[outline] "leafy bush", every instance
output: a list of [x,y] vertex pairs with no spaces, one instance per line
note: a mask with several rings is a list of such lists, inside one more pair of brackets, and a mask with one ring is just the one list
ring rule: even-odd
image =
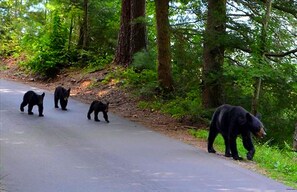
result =
[[33,55],[30,59],[25,65],[28,68],[33,71],[33,72],[45,77],[54,77],[62,67],[67,61],[67,51],[65,51],[66,36],[66,32],[63,25],[61,19],[56,11],[53,15],[52,24],[49,28],[47,32],[40,38],[38,40],[33,46]]
[[90,55],[87,57],[90,59],[88,63],[87,67],[85,67],[85,71],[88,73],[90,73],[104,69],[110,62],[111,64],[111,62],[113,58],[113,56],[100,56],[100,55],[95,57]]
[[156,53],[152,50],[148,51],[145,50],[138,52],[134,54],[133,59],[131,65],[135,70],[139,72],[145,69],[151,70],[154,71],[156,70]]
[[171,100],[167,101],[164,105],[162,109],[163,112],[170,114],[175,118],[180,119],[187,117],[188,117],[194,121],[198,121],[199,118],[202,113],[201,98],[200,100],[199,94],[197,90],[193,90],[189,92],[187,92],[185,97],[180,97],[178,96]]
[[144,69],[140,72],[136,72],[133,68],[129,68],[124,71],[122,75],[123,77],[123,82],[126,86],[134,89],[137,94],[141,97],[145,99],[148,99],[154,96],[158,87],[157,76],[156,71],[148,70],[149,69]]
[[65,60],[64,56],[60,54],[55,51],[40,51],[25,65],[34,72],[44,77],[54,77],[58,72],[60,68],[60,64]]

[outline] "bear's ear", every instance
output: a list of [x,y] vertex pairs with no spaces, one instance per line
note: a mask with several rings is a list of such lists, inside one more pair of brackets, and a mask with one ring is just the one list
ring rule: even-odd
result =
[[247,122],[252,122],[253,120],[253,118],[251,114],[249,112],[248,114],[247,112],[246,117]]
[[255,117],[259,120],[261,120],[261,114],[257,113]]
[[45,95],[44,91],[41,96],[42,96],[43,99]]
[[70,95],[70,91],[71,89],[70,87],[67,91],[67,95],[69,96]]

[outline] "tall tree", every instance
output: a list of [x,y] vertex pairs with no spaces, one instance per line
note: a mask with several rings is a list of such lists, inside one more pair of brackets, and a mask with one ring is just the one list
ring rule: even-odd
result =
[[80,24],[79,38],[78,43],[78,48],[86,50],[88,47],[89,36],[88,15],[88,8],[89,4],[88,0],[84,0],[82,5],[83,11],[83,18]]
[[157,32],[157,36],[158,58],[158,80],[162,88],[167,91],[171,91],[173,88],[173,83],[172,70],[171,63],[170,42],[169,17],[169,0],[155,0],[156,12]]
[[224,60],[224,53],[225,49],[224,42],[226,30],[226,0],[208,0],[208,11],[206,29],[205,29],[203,57],[203,83],[202,94],[203,106],[206,108],[211,108],[219,106],[223,101],[222,84],[221,86],[222,76],[222,67]]
[[129,65],[130,61],[130,40],[131,30],[130,26],[131,12],[130,8],[131,2],[131,0],[122,0],[121,13],[120,29],[118,37],[118,44],[117,46],[115,55],[114,62],[120,65],[127,66]]
[[118,43],[115,56],[114,62],[120,65],[127,66],[131,63],[133,55],[137,52],[142,50],[146,48],[146,27],[143,21],[145,17],[145,7],[146,5],[145,0],[122,0],[120,31],[118,37]]
[[144,22],[145,14],[146,1],[144,0],[131,0],[131,27],[130,46],[130,55],[132,56],[137,52],[141,51],[142,49],[146,49],[146,26]]

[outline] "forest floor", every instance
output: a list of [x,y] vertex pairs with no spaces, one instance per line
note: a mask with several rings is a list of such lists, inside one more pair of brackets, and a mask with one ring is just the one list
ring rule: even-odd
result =
[[[117,115],[143,125],[155,131],[175,139],[193,146],[202,150],[207,151],[207,142],[204,140],[198,139],[189,133],[189,128],[205,128],[205,125],[196,125],[194,126],[188,122],[181,122],[171,117],[171,116],[147,109],[140,109],[137,104],[140,100],[128,91],[122,88],[120,83],[116,83],[116,81],[110,80],[109,83],[101,83],[106,77],[109,72],[116,69],[117,66],[112,66],[112,65],[105,69],[91,73],[87,73],[82,70],[74,69],[68,69],[61,72],[56,78],[47,80],[42,80],[25,72],[19,68],[14,59],[2,59],[0,62],[0,78],[11,80],[18,82],[20,82],[52,92],[54,92],[55,88],[60,85],[66,88],[71,88],[71,98],[78,100],[89,105],[94,100],[110,101],[110,106],[109,111]],[[253,161],[235,161],[240,165],[252,170],[259,172],[259,169]],[[217,155],[222,158],[226,158],[221,154]],[[262,169],[260,172],[265,174]]]

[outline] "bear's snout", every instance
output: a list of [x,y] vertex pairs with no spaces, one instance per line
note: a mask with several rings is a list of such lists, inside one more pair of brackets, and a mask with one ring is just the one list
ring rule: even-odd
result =
[[266,136],[266,133],[263,127],[261,127],[259,132],[256,133],[256,136],[260,138],[262,138]]

